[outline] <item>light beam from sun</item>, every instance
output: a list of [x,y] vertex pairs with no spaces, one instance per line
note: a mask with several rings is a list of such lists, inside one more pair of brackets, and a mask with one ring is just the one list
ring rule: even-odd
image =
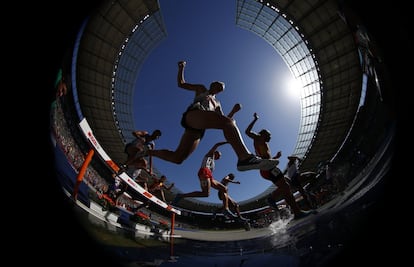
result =
[[302,86],[300,80],[293,77],[293,76],[288,78],[287,78],[285,82],[286,85],[285,86],[286,95],[290,97],[288,98],[299,99],[300,97]]

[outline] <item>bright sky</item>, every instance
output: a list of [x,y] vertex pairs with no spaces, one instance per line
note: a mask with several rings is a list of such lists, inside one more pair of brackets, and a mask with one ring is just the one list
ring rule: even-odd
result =
[[[135,117],[135,127],[151,132],[156,129],[162,130],[162,136],[156,142],[156,148],[176,149],[184,130],[180,124],[182,114],[194,98],[194,93],[180,88],[176,85],[177,69],[177,61],[186,60],[185,76],[186,82],[203,84],[208,88],[210,83],[216,79],[226,83],[225,91],[217,95],[222,105],[225,115],[229,112],[235,103],[242,103],[242,108],[234,117],[249,150],[254,153],[252,140],[245,135],[244,131],[253,118],[254,111],[260,115],[253,129],[257,132],[264,128],[271,130],[272,136],[270,143],[272,155],[281,149],[282,155],[279,166],[283,171],[287,162],[286,157],[293,152],[297,137],[300,120],[300,101],[292,85],[292,75],[281,57],[267,42],[255,34],[239,27],[235,24],[236,1],[225,1],[219,0],[203,1],[183,0],[177,1],[159,0],[167,31],[167,38],[151,52],[140,72],[134,97]],[[203,156],[216,142],[225,141],[221,130],[208,130],[195,152],[180,166],[154,157],[154,165],[184,193],[201,189],[197,175]],[[230,184],[229,193],[237,201],[245,200],[260,194],[272,184],[261,177],[258,170],[239,172],[236,168],[237,158],[230,145],[226,144],[219,148],[223,155],[216,163],[216,168],[213,174],[216,180],[220,180],[231,171],[242,184]],[[200,200],[219,203],[216,190],[212,189],[209,198],[200,198]]]

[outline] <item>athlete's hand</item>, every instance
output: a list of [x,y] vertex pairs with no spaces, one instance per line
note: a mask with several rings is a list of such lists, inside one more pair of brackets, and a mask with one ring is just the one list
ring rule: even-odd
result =
[[233,119],[234,123],[236,121],[233,118],[234,114],[238,112],[242,107],[243,106],[239,103],[236,103],[233,107],[229,114],[227,116],[232,119]]
[[241,110],[242,106],[240,103],[236,103],[233,108],[234,112],[237,112]]
[[179,61],[178,63],[178,67],[180,67],[184,68],[186,65],[186,61]]
[[282,152],[280,151],[279,150],[273,158],[276,159],[280,158],[282,156]]

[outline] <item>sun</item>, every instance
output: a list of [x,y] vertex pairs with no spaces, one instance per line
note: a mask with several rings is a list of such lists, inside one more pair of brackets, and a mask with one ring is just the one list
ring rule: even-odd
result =
[[297,79],[292,76],[291,77],[287,77],[285,81],[285,89],[286,95],[290,98],[295,99],[299,99],[302,88],[302,86],[300,80]]

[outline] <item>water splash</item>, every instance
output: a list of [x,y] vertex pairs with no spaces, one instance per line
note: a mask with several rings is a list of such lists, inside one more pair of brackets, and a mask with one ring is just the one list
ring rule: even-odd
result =
[[288,224],[293,218],[293,214],[289,213],[287,216],[283,216],[278,220],[274,222],[273,222],[269,225],[269,229],[273,232],[272,245],[275,247],[289,247],[296,243],[296,237],[293,236],[288,233],[287,228]]

